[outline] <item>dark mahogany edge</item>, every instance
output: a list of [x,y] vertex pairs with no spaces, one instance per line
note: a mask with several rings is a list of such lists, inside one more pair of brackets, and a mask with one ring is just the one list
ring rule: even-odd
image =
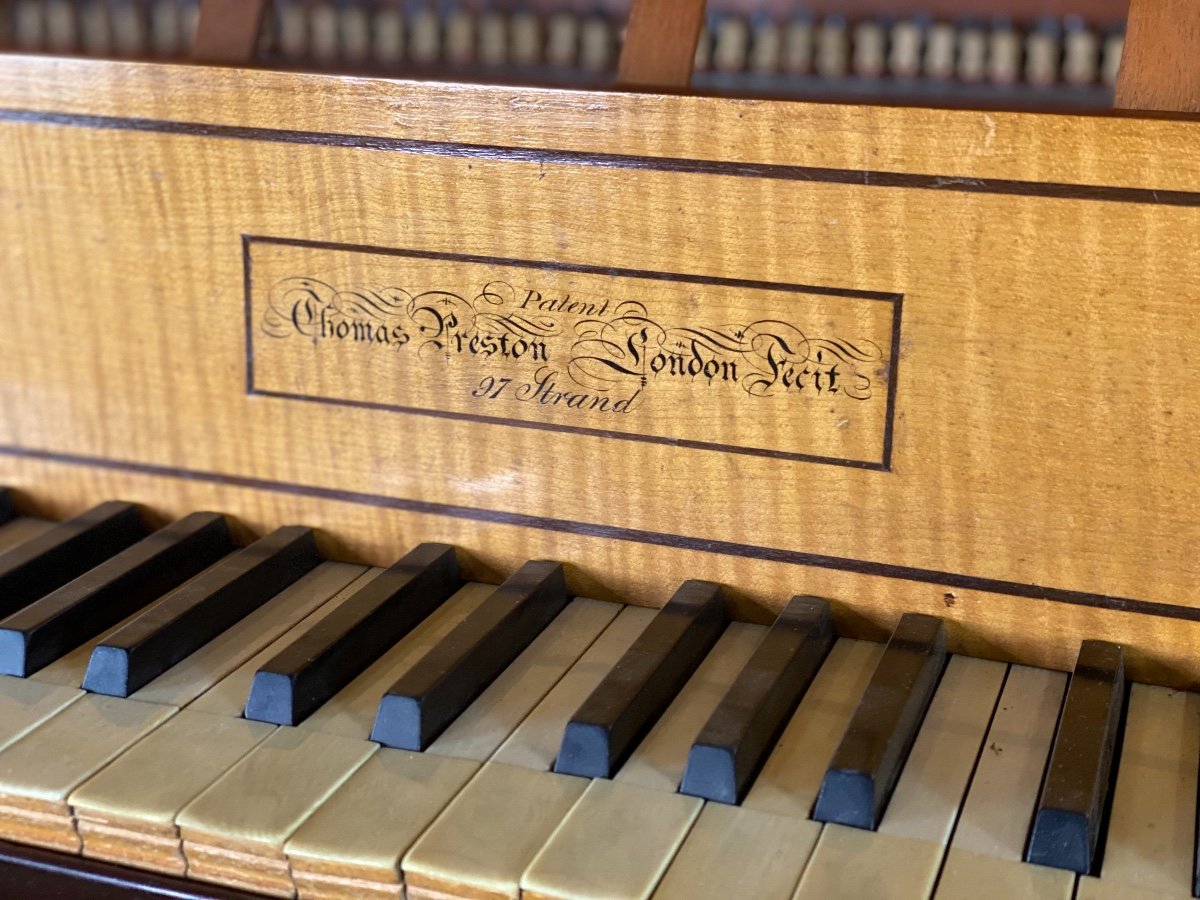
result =
[[8,445],[0,445],[0,455],[55,464],[84,467],[276,493],[305,498],[545,531],[816,568],[1002,595],[1035,601],[1056,603],[1184,621],[1200,622],[1200,608],[1165,602],[1130,598],[959,573],[720,540],[475,507],[462,506],[281,481]]
[[0,841],[0,895],[14,897],[60,898],[64,900],[100,900],[104,898],[141,897],[163,897],[181,900],[258,900],[259,895],[98,861],[84,857]]

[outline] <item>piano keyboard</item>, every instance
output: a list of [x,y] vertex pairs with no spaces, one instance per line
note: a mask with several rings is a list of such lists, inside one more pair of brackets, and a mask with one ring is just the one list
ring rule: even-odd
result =
[[[1007,18],[964,17],[955,21],[935,21],[927,15],[885,16],[850,21],[839,15],[813,17],[802,10],[786,16],[715,7],[700,38],[696,59],[696,86],[734,91],[806,94],[826,83],[857,91],[881,90],[894,80],[902,91],[926,89],[949,99],[962,92],[972,97],[989,88],[1012,103],[1014,88],[1032,89],[1058,101],[1109,106],[1123,45],[1123,22],[1091,22],[1079,15],[1016,23]],[[449,3],[347,2],[276,0],[264,22],[258,57],[273,66],[436,75],[469,73],[474,78],[605,84],[615,72],[626,14],[598,11],[584,14],[568,9],[469,8]],[[24,52],[77,53],[122,58],[185,59],[198,14],[195,0],[0,0],[0,44]]]
[[282,528],[238,550],[222,517],[200,512],[149,534],[137,508],[114,501],[58,525],[18,515],[0,491],[0,667],[0,771],[0,838],[276,896],[445,898],[958,897],[1117,898],[1194,896],[1200,695],[1124,681],[1121,647],[1088,640],[1072,675],[947,654],[940,619],[905,615],[886,645],[835,637],[825,601],[798,595],[770,626],[728,621],[719,586],[687,581],[659,611],[569,596],[558,563],[530,561],[499,587],[461,581],[452,547],[422,544],[387,570],[319,559],[307,528]]

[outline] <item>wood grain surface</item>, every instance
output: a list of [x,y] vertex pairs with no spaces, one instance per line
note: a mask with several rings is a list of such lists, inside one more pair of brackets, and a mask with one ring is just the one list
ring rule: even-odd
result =
[[[763,622],[798,591],[830,597],[841,633],[880,636],[906,611],[943,615],[954,650],[1069,669],[1081,638],[1123,642],[1134,677],[1183,684],[1200,675],[1196,553],[1200,374],[1190,362],[1200,270],[1200,169],[1193,164],[1199,126],[1191,122],[893,109],[419,84],[242,71],[12,57],[0,61],[0,154],[20,163],[0,169],[0,230],[15,237],[0,254],[5,353],[0,356],[0,475],[27,508],[60,517],[113,497],[145,503],[159,518],[207,508],[232,513],[250,533],[297,522],[320,528],[326,553],[386,565],[422,539],[459,544],[469,578],[499,582],[528,558],[562,559],[575,592],[658,606],[689,576],[725,583],[737,616]],[[518,359],[501,372],[468,345],[541,286],[563,304],[531,310],[559,331],[542,363],[564,385],[579,354],[563,336],[604,341],[617,302],[637,302],[689,362],[695,330],[709,335],[698,354],[738,365],[736,381],[670,370],[670,349],[650,327],[620,332],[606,359],[651,361],[629,344],[663,350],[667,375],[647,369],[638,408],[610,427],[568,402],[469,395],[491,375],[535,395],[539,368]],[[273,338],[264,317],[272,287],[293,276],[330,286],[351,329],[354,296],[383,298],[407,316],[413,297],[449,290],[470,306],[493,269],[518,291],[487,320],[441,325],[445,346],[412,353],[431,337],[413,317],[390,322],[411,336],[405,346],[302,334]],[[777,378],[764,395],[745,388],[746,376],[815,352],[818,339],[878,347],[868,399],[851,401]],[[895,317],[845,299],[894,296]],[[794,328],[785,360],[764,321]]]
[[1180,112],[1200,112],[1200,6],[1190,0],[1132,0],[1129,11],[1126,37],[1116,89],[1115,104],[1116,108]]
[[620,86],[646,89],[683,90],[690,84],[698,39],[704,22],[706,0],[633,0],[619,60],[617,81]]

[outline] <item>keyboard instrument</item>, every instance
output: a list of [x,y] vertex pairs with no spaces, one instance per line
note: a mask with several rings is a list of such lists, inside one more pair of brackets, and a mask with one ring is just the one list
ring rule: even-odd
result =
[[[1194,823],[1200,748],[1200,694],[1125,681],[1121,647],[1087,641],[1072,674],[945,653],[944,624],[933,616],[905,615],[887,643],[836,637],[825,600],[795,596],[770,626],[728,621],[718,585],[688,581],[658,610],[568,596],[558,564],[530,561],[498,587],[462,581],[452,548],[423,544],[387,569],[308,559],[305,571],[258,591],[256,604],[199,648],[172,650],[137,683],[87,686],[105,649],[129,644],[121,635],[166,629],[180,597],[209,601],[246,570],[245,555],[276,535],[221,556],[200,573],[171,570],[163,597],[133,587],[161,575],[157,561],[177,523],[140,540],[0,622],[0,635],[72,634],[24,677],[0,679],[0,838],[279,897],[448,897],[1191,897],[1196,846]],[[19,572],[70,539],[78,552],[100,537],[78,518],[58,525],[21,517],[0,528],[0,572]],[[147,606],[71,629],[74,613],[119,584]],[[264,547],[259,566],[288,550]],[[16,645],[4,643],[0,663],[9,666]],[[416,713],[428,728],[404,727]]]
[[1185,2],[1133,0],[1114,90],[1121,115],[1089,115],[827,104],[687,95],[706,12],[697,0],[637,0],[614,64],[621,90],[597,92],[254,69],[266,3],[203,0],[191,53],[207,65],[0,54],[0,834],[0,893],[15,895],[567,900],[571,898],[1184,898],[1198,895],[1199,632],[1196,574],[1200,370],[1193,364],[1200,252],[1200,18]]

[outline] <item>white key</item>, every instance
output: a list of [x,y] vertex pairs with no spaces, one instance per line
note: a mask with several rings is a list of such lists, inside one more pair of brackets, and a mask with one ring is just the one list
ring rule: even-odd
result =
[[480,16],[478,31],[478,51],[479,61],[485,66],[502,66],[508,61],[509,49],[509,24],[504,14],[494,11],[487,11]]
[[951,659],[919,731],[877,833],[836,825],[825,826],[795,895],[804,900],[842,895],[882,897],[927,896],[933,887],[943,855],[992,716],[1007,666],[999,663],[957,656]]
[[785,73],[798,76],[808,74],[812,68],[814,52],[814,35],[811,20],[805,17],[796,17],[785,26],[782,56],[782,66]]
[[[1197,761],[1200,757],[1200,694],[1135,683],[1131,688],[1124,737],[1100,875],[1101,881],[1183,898],[1191,894],[1195,848],[1195,809],[1197,793]],[[1080,896],[1087,894],[1081,882]]]
[[78,43],[76,9],[72,0],[46,0],[45,9],[45,26],[46,48],[53,53],[71,53]]
[[[653,618],[654,610],[628,607],[621,612],[477,774],[405,856],[403,862],[408,898],[415,900],[464,887],[517,897],[521,875],[589,784],[587,780],[548,772],[555,758],[566,723]],[[477,852],[462,854],[463,846],[475,847]]]
[[348,64],[358,67],[368,64],[371,54],[371,15],[365,5],[356,2],[339,7],[339,14],[341,57]]
[[12,23],[14,42],[17,49],[26,52],[35,52],[43,50],[45,45],[45,25],[43,15],[44,8],[40,0],[16,0],[12,13]]
[[475,53],[475,16],[467,10],[459,9],[450,14],[445,23],[444,46],[444,57],[447,62],[457,65],[467,65],[474,61]]
[[522,891],[537,897],[558,898],[648,897],[671,861],[703,804],[698,798],[676,794],[692,743],[766,634],[765,626],[732,623],[612,781],[594,780],[522,877]]
[[613,68],[615,57],[615,47],[613,30],[608,20],[595,14],[584,19],[580,33],[580,47],[579,66],[586,72],[603,72]]
[[310,14],[311,57],[319,64],[326,67],[334,65],[339,59],[338,32],[338,10],[327,0],[312,6]]
[[883,74],[887,60],[887,37],[883,28],[877,21],[868,20],[858,23],[854,30],[853,59],[853,72],[860,77],[876,78]]
[[888,61],[889,69],[893,75],[903,78],[912,78],[920,75],[924,35],[924,31],[917,22],[910,20],[900,20],[893,27],[891,33],[891,44]]
[[307,58],[309,53],[309,15],[307,5],[301,0],[284,0],[275,7],[277,12],[278,44],[280,54],[289,61],[299,62]]
[[931,26],[926,37],[924,60],[924,73],[926,77],[941,80],[952,78],[954,74],[957,37],[957,32],[953,25],[939,21]]
[[1013,84],[1019,79],[1021,71],[1022,46],[1020,37],[1009,24],[996,24],[989,36],[988,73],[990,81],[999,84]]
[[441,54],[441,24],[436,13],[433,9],[426,7],[416,11],[409,23],[409,57],[418,65],[429,65],[437,62]]
[[845,20],[838,16],[828,16],[816,30],[815,67],[818,74],[826,78],[841,78],[847,73],[849,60],[849,42]]
[[579,50],[579,21],[574,13],[565,11],[552,14],[547,24],[546,60],[550,65],[565,68],[573,67],[576,63]]
[[959,39],[959,52],[957,68],[957,75],[960,80],[970,83],[982,82],[987,76],[987,60],[988,42],[987,35],[983,28],[971,25],[960,30]]
[[541,21],[536,14],[520,10],[512,15],[509,25],[511,37],[511,61],[518,66],[533,66],[541,62],[544,37],[542,31]]
[[714,70],[726,72],[739,72],[746,68],[750,36],[750,30],[743,18],[736,16],[725,16],[718,22],[715,32],[712,61]]
[[1058,81],[1060,49],[1060,42],[1057,28],[1049,25],[1041,25],[1029,33],[1026,40],[1026,54],[1025,77],[1029,83],[1038,86],[1048,86]]
[[1074,886],[1074,873],[1023,863],[1022,856],[1065,691],[1066,674],[1014,665],[1010,670],[960,816],[938,886],[938,900],[965,900],[976,897],[1027,897],[1042,900],[1068,900]]
[[765,20],[758,23],[754,29],[750,52],[749,67],[751,71],[761,74],[773,74],[779,71],[782,63],[784,32],[773,20]]
[[151,38],[150,42],[155,56],[168,59],[183,55],[186,46],[182,43],[183,33],[183,18],[178,0],[155,0],[150,9],[151,20],[150,25]]
[[405,23],[401,11],[395,6],[387,5],[376,9],[373,20],[372,52],[375,63],[382,67],[395,67],[403,61],[405,42]]
[[199,15],[199,0],[178,0],[180,7],[180,43],[185,52],[189,52],[194,42]]

